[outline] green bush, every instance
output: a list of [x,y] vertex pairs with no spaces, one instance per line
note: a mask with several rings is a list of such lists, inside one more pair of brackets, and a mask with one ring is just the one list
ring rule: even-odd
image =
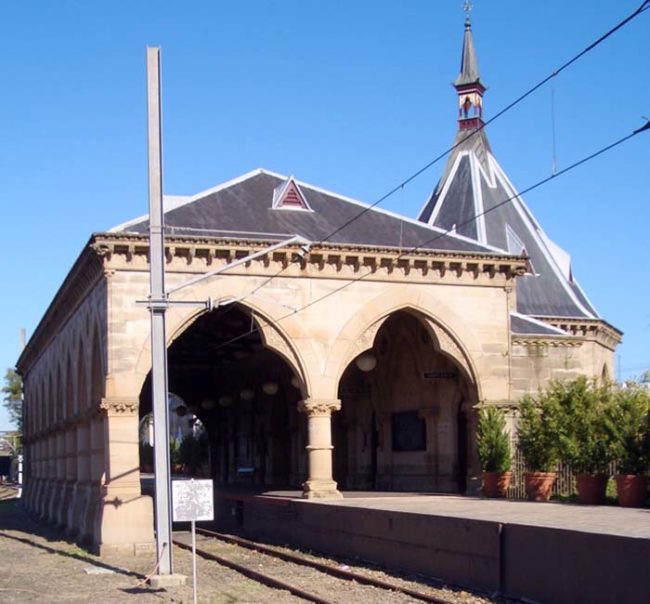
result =
[[171,437],[169,441],[170,457],[170,463],[172,466],[182,464],[180,453],[180,444],[178,438]]
[[523,455],[529,470],[545,472],[554,471],[560,458],[560,440],[562,436],[562,412],[561,401],[563,396],[564,386],[558,382],[552,382],[546,390],[542,391],[535,397],[528,395],[524,397],[520,405],[520,412],[517,429],[519,447]]
[[180,462],[188,467],[192,472],[196,472],[197,469],[207,461],[208,453],[208,441],[206,432],[202,432],[198,437],[192,434],[185,436],[180,444],[179,451],[179,456]]
[[611,456],[610,436],[606,424],[606,413],[612,402],[612,388],[608,385],[599,386],[582,376],[570,382],[553,384],[550,388],[560,407],[562,429],[558,432],[560,457],[562,461],[568,464],[575,474],[607,474]]
[[495,407],[488,407],[479,410],[477,433],[477,442],[478,454],[482,469],[487,472],[508,472],[511,467],[511,456],[509,436],[506,430],[505,412]]
[[633,383],[629,383],[613,391],[612,404],[608,406],[605,415],[605,423],[609,438],[610,453],[617,466],[617,471],[621,474],[643,474],[649,470],[650,462],[650,394],[644,386]]

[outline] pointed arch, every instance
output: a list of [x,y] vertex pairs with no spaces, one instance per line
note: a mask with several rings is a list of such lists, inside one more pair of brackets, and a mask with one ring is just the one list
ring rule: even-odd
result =
[[[310,385],[310,375],[306,368],[306,362],[301,351],[295,344],[289,334],[301,334],[301,327],[295,319],[286,317],[287,313],[286,308],[280,305],[274,308],[272,303],[265,300],[263,304],[258,304],[257,300],[247,299],[246,303],[234,302],[231,294],[214,301],[214,309],[223,304],[237,304],[245,313],[250,315],[263,341],[265,347],[277,353],[289,366],[302,383],[301,392],[306,397],[311,390]],[[167,349],[200,318],[210,311],[205,309],[195,310],[188,309],[186,314],[172,322],[168,321]],[[151,369],[151,340],[149,335],[144,343],[137,360],[134,373],[141,376],[141,386]],[[277,316],[284,317],[282,323],[278,322]],[[193,292],[193,296],[200,299],[200,294]]]
[[[375,337],[381,326],[389,316],[398,311],[405,311],[417,317],[429,334],[436,348],[455,361],[464,374],[476,386],[480,399],[481,393],[481,383],[479,372],[469,350],[479,351],[481,347],[476,337],[453,310],[439,301],[417,292],[404,292],[399,300],[392,294],[382,295],[366,305],[349,320],[337,336],[336,342],[327,364],[326,375],[335,376],[335,383],[338,384],[346,368],[355,357],[372,347]],[[447,317],[447,321],[440,320],[441,316]]]

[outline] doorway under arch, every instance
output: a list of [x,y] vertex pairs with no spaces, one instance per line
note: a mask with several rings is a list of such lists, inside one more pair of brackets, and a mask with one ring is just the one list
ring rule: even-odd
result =
[[[265,346],[258,326],[250,310],[242,304],[230,304],[202,314],[175,339],[168,349],[169,388],[184,401],[183,414],[200,419],[208,435],[210,456],[208,467],[210,476],[220,485],[255,485],[266,488],[298,488],[306,477],[306,420],[298,411],[298,403],[302,396],[292,368],[279,354]],[[145,417],[151,410],[151,375],[145,380],[140,397],[140,418]]]
[[342,489],[371,489],[393,491],[464,492],[471,453],[470,420],[473,405],[477,402],[477,390],[471,379],[456,361],[440,350],[425,323],[414,313],[402,309],[390,315],[377,332],[372,349],[360,355],[348,365],[339,383],[340,412],[333,416],[334,478]]

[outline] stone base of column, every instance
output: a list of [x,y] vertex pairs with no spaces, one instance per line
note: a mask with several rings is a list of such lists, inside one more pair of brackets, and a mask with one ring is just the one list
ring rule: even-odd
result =
[[153,501],[151,497],[140,495],[138,483],[137,487],[108,487],[100,502],[96,520],[97,524],[92,546],[92,550],[100,555],[107,555],[113,553],[127,553],[135,555],[155,550],[154,529]]
[[303,483],[303,498],[310,499],[341,499],[343,496],[337,488],[337,483],[334,481],[325,481],[311,480]]
[[76,482],[72,485],[71,500],[67,511],[66,530],[66,536],[71,539],[76,541],[81,539],[85,490],[88,484],[80,482]]
[[59,528],[66,529],[68,526],[68,511],[72,502],[74,483],[73,481],[65,481],[62,486],[58,506],[56,513],[56,523]]

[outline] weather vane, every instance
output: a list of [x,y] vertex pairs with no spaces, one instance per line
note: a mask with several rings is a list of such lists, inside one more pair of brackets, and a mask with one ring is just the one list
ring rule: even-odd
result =
[[464,0],[463,9],[466,13],[469,18],[469,13],[470,13],[473,7],[471,0]]

